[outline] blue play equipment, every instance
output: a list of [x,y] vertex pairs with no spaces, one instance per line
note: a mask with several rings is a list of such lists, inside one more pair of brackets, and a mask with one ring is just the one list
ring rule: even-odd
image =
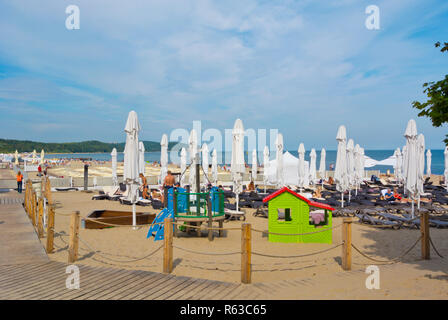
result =
[[168,208],[164,208],[156,217],[151,224],[147,234],[147,239],[154,235],[154,241],[163,240],[164,236],[164,226],[163,224],[159,224],[157,223],[161,223],[167,218],[173,218],[174,214],[173,210],[169,210]]
[[[198,193],[187,193],[187,190],[178,187],[174,194],[174,187],[167,190],[167,208],[163,209],[155,218],[150,226],[147,235],[147,239],[154,235],[154,241],[164,240],[164,225],[162,224],[166,218],[176,219],[189,218],[196,218],[200,219],[204,218],[208,218],[207,200],[209,197],[211,204],[211,216],[214,217],[224,216],[224,193],[216,187],[211,187],[210,192]],[[176,201],[174,201],[174,196],[176,196]],[[176,208],[174,208],[175,202],[176,204]]]

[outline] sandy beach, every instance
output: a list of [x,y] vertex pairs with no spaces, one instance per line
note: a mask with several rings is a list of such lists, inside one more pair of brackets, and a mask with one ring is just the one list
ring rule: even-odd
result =
[[[162,241],[156,242],[146,238],[148,226],[144,226],[135,231],[128,227],[107,228],[100,230],[80,229],[80,250],[78,263],[96,266],[104,266],[137,270],[162,271],[162,249],[147,259],[132,261],[150,253],[162,245]],[[178,238],[174,238],[174,246],[204,253],[238,253],[231,255],[201,255],[174,248],[174,275],[187,276],[232,282],[240,282],[240,262],[241,230],[227,230],[222,238],[218,237],[217,231],[212,242],[207,239],[207,233],[203,229],[201,238],[183,233]],[[319,289],[313,291],[311,298],[316,297],[337,284],[340,279],[337,275],[341,273],[341,247],[337,247],[326,252],[311,256],[299,258],[269,258],[254,255],[252,259],[252,283],[271,282],[294,279],[313,279],[319,282]],[[447,271],[447,263],[432,252],[432,261],[421,261],[420,245],[417,245],[402,261],[393,268],[388,267],[387,276],[390,280],[388,290],[376,293],[376,297],[391,298],[448,298]],[[56,207],[55,240],[55,253],[50,255],[50,259],[66,263],[70,219],[67,215],[79,209],[81,217],[86,217],[92,210],[109,209],[131,211],[131,206],[122,205],[115,201],[90,200],[95,193],[73,192],[52,192]],[[420,235],[420,230],[402,229],[398,230],[375,228],[363,225],[353,224],[353,244],[371,257],[381,260],[388,260],[399,256],[413,244]],[[264,234],[257,232],[252,233],[252,250],[259,253],[285,256],[292,255],[303,255],[331,248],[341,243],[341,228],[342,218],[335,217],[333,221],[333,245],[316,244],[270,243]],[[447,230],[431,228],[431,237],[441,254],[448,255]],[[363,273],[368,265],[375,264],[381,267],[386,264],[372,262],[354,252],[352,268],[354,272]],[[267,230],[267,219],[252,216],[254,209],[247,209],[246,220],[254,229]],[[360,298],[351,291],[340,289],[344,292],[326,293],[328,298]],[[224,228],[241,228],[242,221],[230,221],[224,224]],[[150,207],[137,207],[139,212],[158,212]],[[410,284],[403,280],[412,278],[418,282]],[[293,292],[292,299],[299,298]]]

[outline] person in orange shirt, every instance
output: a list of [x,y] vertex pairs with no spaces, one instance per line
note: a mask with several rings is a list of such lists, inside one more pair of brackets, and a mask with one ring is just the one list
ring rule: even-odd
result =
[[18,171],[17,176],[16,174],[18,188],[18,192],[21,193],[22,193],[22,186],[23,176],[21,172],[22,171]]

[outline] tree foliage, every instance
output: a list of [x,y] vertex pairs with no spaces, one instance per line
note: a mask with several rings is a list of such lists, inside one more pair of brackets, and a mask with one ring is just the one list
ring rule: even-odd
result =
[[[436,82],[429,82],[423,84],[424,91],[423,92],[427,95],[428,99],[426,102],[422,103],[415,101],[413,103],[413,107],[421,110],[418,116],[421,117],[428,117],[431,119],[433,126],[438,127],[445,123],[448,123],[448,75],[446,75],[444,79]],[[439,41],[435,45],[436,48],[441,48],[441,52],[448,52],[448,43],[446,42],[442,45]],[[447,134],[444,140],[445,144],[448,145],[448,136]]]
[[[31,152],[35,149],[39,153],[43,148],[46,153],[90,153],[111,152],[113,148],[116,148],[118,152],[123,152],[124,150],[125,143],[106,143],[98,141],[90,141],[67,143],[48,143],[28,141],[16,140],[0,139],[0,153],[13,153],[16,149],[20,152]],[[149,152],[154,151],[161,151],[160,143],[152,141],[143,141],[145,147],[145,151]],[[169,144],[169,150],[177,143],[171,141]]]

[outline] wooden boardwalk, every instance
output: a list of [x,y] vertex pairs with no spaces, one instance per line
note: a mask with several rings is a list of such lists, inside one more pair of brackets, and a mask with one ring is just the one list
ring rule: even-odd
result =
[[22,206],[23,196],[13,192],[0,195],[0,299],[115,299],[190,299],[194,300],[207,299],[251,299],[258,298],[261,292],[252,286],[201,279],[161,274],[155,272],[118,269],[77,265],[80,272],[80,289],[68,289],[65,284],[69,274],[66,273],[67,264],[49,260],[33,227]]

